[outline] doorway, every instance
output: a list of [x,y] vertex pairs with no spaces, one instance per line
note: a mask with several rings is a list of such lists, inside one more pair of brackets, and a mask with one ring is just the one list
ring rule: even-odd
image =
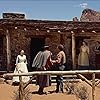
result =
[[76,56],[78,56],[80,52],[80,48],[82,44],[82,42],[86,40],[86,39],[90,39],[90,37],[86,37],[82,36],[84,37],[80,36],[75,38],[76,46]]
[[29,71],[32,71],[32,64],[33,60],[38,52],[39,52],[44,45],[45,43],[45,38],[41,37],[43,38],[38,38],[40,37],[36,38],[31,38],[30,52],[30,59],[31,57],[30,62],[30,66]]
[[[75,57],[76,61],[75,59],[76,63],[76,69],[78,69],[78,56],[80,52],[80,48],[82,44],[83,41],[90,40],[91,37],[89,36],[76,36],[75,39],[75,45],[76,53],[75,51],[76,55],[76,59]],[[69,52],[68,50],[69,54],[68,52],[69,56],[69,60],[70,58],[69,63],[69,69],[72,70],[73,69],[72,66],[72,37],[68,37],[70,41],[69,43],[70,47],[69,45]]]
[[[75,38],[76,46],[76,67],[78,70],[78,57],[80,52],[80,48],[82,44],[83,40],[84,41],[88,42],[85,40],[89,40],[91,38],[86,36],[81,37],[83,36],[79,36]],[[87,70],[87,69],[86,68],[86,70]]]

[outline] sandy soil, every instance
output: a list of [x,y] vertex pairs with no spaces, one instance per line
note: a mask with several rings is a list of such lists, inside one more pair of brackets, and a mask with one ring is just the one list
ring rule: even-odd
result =
[[[38,86],[34,85],[35,84],[31,84],[27,87],[30,89],[31,99],[32,100],[80,100],[78,99],[77,99],[75,95],[73,95],[67,94],[65,90],[64,89],[64,93],[57,93],[53,92],[55,89],[55,85],[53,85],[49,87],[45,88],[44,92],[45,91],[49,93],[46,95],[45,94],[43,95],[34,94],[34,92],[38,90]],[[8,84],[4,83],[5,84],[0,84],[0,100],[13,100],[14,92],[12,91],[16,91],[18,88],[18,86],[12,86]],[[96,87],[95,94],[95,100],[100,100],[100,87]],[[89,93],[89,97],[90,99],[88,100],[92,100],[91,97],[91,87],[84,82],[81,82],[81,85],[85,85],[87,88]]]

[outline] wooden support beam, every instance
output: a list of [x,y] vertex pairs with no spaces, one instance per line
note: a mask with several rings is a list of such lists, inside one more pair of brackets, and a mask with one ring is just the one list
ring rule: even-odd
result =
[[20,82],[19,87],[19,100],[24,100],[24,91],[23,87],[22,76],[19,77]]
[[86,79],[83,75],[79,74],[77,76],[88,84],[92,87],[92,85],[90,81]]
[[96,100],[94,99],[95,97],[95,73],[93,73],[92,76],[92,100]]
[[72,30],[71,34],[72,32],[72,58],[73,70],[77,69],[76,68],[76,54],[75,41],[75,34]]
[[7,33],[6,37],[7,45],[7,51],[6,49],[7,53],[7,70],[9,70],[11,57],[10,44],[10,40],[9,31],[7,29],[6,33]]

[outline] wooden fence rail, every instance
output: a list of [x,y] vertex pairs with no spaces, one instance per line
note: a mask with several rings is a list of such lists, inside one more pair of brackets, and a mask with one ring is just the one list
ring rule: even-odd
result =
[[61,75],[59,74],[66,75],[71,75],[84,74],[91,74],[95,73],[96,74],[100,74],[100,70],[74,70],[72,71],[37,71],[25,73],[17,73],[19,74],[10,73],[4,74],[3,77],[10,76],[27,76],[40,75]]
[[[25,86],[23,86],[22,77],[23,76],[33,76],[33,77],[37,75],[62,75],[60,74],[65,75],[76,75],[81,79],[85,81],[87,83],[92,87],[92,100],[96,100],[93,98],[95,97],[94,92],[95,94],[95,86],[97,86],[100,82],[99,80],[99,82],[97,81],[96,83],[95,78],[95,74],[100,74],[100,70],[75,70],[71,71],[37,71],[25,73],[20,73],[16,74],[12,73],[7,73],[3,75],[3,77],[12,76],[12,77],[15,76],[19,76],[20,78],[19,92],[20,100],[24,100],[23,97],[24,99],[23,95],[24,97],[23,92],[25,88],[28,84]],[[92,75],[92,82],[87,79],[83,76],[83,74],[86,75],[84,74]]]

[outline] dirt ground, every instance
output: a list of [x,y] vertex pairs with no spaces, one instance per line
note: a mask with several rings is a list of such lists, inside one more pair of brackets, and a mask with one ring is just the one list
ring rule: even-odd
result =
[[[48,92],[47,96],[46,94],[42,95],[35,94],[35,90],[36,92],[38,90],[38,86],[34,85],[36,84],[31,84],[28,86],[31,96],[31,100],[79,100],[81,99],[77,99],[77,97],[76,96],[71,94],[67,94],[65,89],[64,88],[64,93],[57,93],[53,92],[55,89],[55,85],[53,84],[52,86],[45,88],[45,90],[43,91]],[[0,100],[13,100],[14,92],[15,91],[18,89],[18,86],[12,86],[8,84],[4,83],[5,84],[0,84]],[[92,100],[91,97],[91,87],[84,82],[83,81],[79,84],[86,86],[89,94],[89,98],[91,98],[88,100]],[[95,94],[95,100],[100,100],[100,87],[98,87],[100,86],[96,87]]]

